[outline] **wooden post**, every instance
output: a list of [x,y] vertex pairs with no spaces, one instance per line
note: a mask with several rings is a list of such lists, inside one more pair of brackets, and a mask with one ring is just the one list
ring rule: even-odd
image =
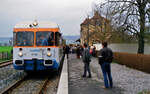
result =
[[4,57],[4,52],[2,52],[2,61]]

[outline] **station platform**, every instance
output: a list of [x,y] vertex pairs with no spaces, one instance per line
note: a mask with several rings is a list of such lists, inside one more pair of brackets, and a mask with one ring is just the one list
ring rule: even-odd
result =
[[92,58],[92,60],[90,64],[92,76],[91,78],[86,77],[84,78],[82,77],[84,70],[84,65],[82,61],[82,59],[77,59],[75,54],[70,54],[69,57],[68,61],[69,77],[68,76],[69,80],[68,83],[69,81],[68,87],[69,87],[68,91],[69,89],[69,94],[121,94],[121,89],[117,87],[113,86],[115,87],[111,89],[103,89],[102,86],[104,86],[103,78],[101,73],[101,69],[96,58]]

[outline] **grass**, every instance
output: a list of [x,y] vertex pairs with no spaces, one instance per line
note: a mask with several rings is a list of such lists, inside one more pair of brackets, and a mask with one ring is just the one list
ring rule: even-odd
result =
[[150,94],[150,91],[146,90],[141,91],[143,92],[136,93],[139,94]]
[[11,51],[13,47],[11,46],[0,46],[0,52],[6,52],[11,53]]
[[[0,53],[4,52],[8,52],[8,56],[11,57],[11,50],[14,48],[11,46],[0,46]],[[0,59],[0,62],[6,61],[12,59],[10,58],[6,59]]]

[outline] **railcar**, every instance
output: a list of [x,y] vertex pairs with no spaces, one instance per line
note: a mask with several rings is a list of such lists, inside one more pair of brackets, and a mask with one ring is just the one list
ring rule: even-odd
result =
[[61,60],[63,56],[63,39],[61,35],[59,26],[56,23],[52,22],[37,21],[31,22],[33,21],[29,21],[25,22],[22,22],[15,25],[13,32],[13,45],[14,43],[13,50],[13,65],[16,70],[35,71],[52,70],[52,69],[57,70],[58,70],[61,64],[60,63]]

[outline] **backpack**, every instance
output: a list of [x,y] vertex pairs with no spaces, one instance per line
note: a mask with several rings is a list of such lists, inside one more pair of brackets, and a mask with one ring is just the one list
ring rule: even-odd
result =
[[104,61],[111,63],[113,59],[112,53],[109,49],[107,52],[107,57],[104,58]]
[[91,58],[89,50],[85,50],[85,62],[91,62]]
[[113,60],[113,54],[111,50],[109,49],[105,50],[106,51],[102,50],[104,51],[100,54],[103,54],[103,56],[99,56],[98,58],[100,66],[101,65],[105,62],[111,63]]

